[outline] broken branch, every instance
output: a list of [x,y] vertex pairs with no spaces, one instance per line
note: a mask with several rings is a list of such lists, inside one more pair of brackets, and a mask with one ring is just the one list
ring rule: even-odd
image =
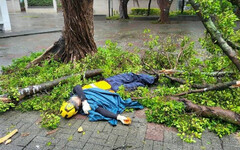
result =
[[240,126],[240,115],[234,112],[229,110],[225,110],[219,107],[214,107],[202,106],[192,103],[191,101],[184,98],[172,97],[167,97],[171,100],[175,100],[181,102],[183,102],[186,108],[186,110],[193,112],[203,117],[218,118],[223,120],[234,124]]
[[194,90],[192,90],[185,92],[174,95],[175,96],[181,96],[193,93],[200,93],[209,91],[218,90],[223,90],[231,87],[232,85],[233,87],[236,86],[238,87],[240,83],[240,81],[232,81],[230,82],[220,83],[206,88]]
[[[65,80],[76,75],[79,75],[77,74],[73,75],[71,75],[63,77],[60,78],[55,80],[44,83],[37,85],[30,86],[25,88],[21,89],[18,90],[19,94],[19,100],[20,100],[26,97],[26,96],[30,96],[36,93],[46,90],[48,90],[59,84],[60,82],[63,83],[67,82],[67,80]],[[102,71],[101,69],[96,69],[94,70],[86,71],[85,75],[83,76],[86,78],[92,77],[98,75],[99,75],[103,72]],[[1,100],[7,97],[8,97],[7,93],[4,98],[1,98],[0,99]],[[12,101],[11,99],[10,103]],[[10,100],[9,98],[8,100]]]

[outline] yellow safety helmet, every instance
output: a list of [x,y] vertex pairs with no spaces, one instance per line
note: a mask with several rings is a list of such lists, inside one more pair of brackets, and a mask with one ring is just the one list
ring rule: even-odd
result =
[[63,103],[60,109],[60,113],[63,118],[70,118],[74,115],[77,114],[78,110],[78,108],[76,108],[74,104],[70,101],[66,102],[63,102]]

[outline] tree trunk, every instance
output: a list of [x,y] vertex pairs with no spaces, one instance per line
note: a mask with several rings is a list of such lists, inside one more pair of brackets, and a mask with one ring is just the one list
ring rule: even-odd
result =
[[195,3],[195,1],[193,0],[189,0],[193,8],[194,8],[198,15],[201,19],[203,24],[214,41],[218,41],[216,43],[228,57],[233,63],[237,68],[240,72],[240,60],[238,54],[233,49],[222,36],[220,32],[215,25],[212,20],[211,17],[204,17],[199,7],[199,4]]
[[186,108],[186,110],[196,113],[196,114],[201,116],[204,117],[216,118],[221,119],[223,120],[234,124],[240,126],[240,115],[234,112],[229,110],[225,110],[219,107],[215,107],[201,106],[193,103],[189,100],[183,98],[173,97],[167,97],[170,98],[172,100],[177,100],[175,101],[183,102]]
[[148,17],[150,15],[151,3],[152,0],[149,0],[148,6],[148,10],[147,15]]
[[28,68],[32,66],[30,65],[37,65],[41,64],[41,61],[47,59],[54,58],[54,60],[60,61],[65,63],[72,62],[79,60],[84,57],[88,54],[93,54],[98,51],[93,37],[94,33],[93,20],[93,0],[89,0],[87,1],[83,0],[73,1],[66,0],[62,0],[62,5],[64,20],[64,25],[65,25],[63,33],[63,37],[62,37],[56,42],[55,42],[53,46],[49,47],[45,53],[41,56],[35,60],[30,63],[27,67]]
[[129,0],[119,0],[119,5],[120,19],[129,19],[128,13],[127,6]]
[[171,22],[169,20],[169,13],[171,5],[173,1],[174,0],[157,0],[158,6],[159,4],[160,12],[160,19],[159,19],[161,23],[167,23]]
[[134,8],[137,4],[138,9],[140,7],[139,2],[138,0],[133,0],[133,4]]
[[[26,97],[29,96],[31,96],[42,91],[48,90],[53,88],[53,87],[57,85],[61,82],[62,83],[64,83],[68,80],[65,80],[75,75],[70,75],[68,76],[62,77],[58,79],[37,85],[30,86],[25,88],[21,89],[18,90],[19,94],[19,100],[21,100]],[[99,75],[103,72],[101,71],[103,70],[98,69],[94,70],[86,71],[86,73],[84,75],[85,78],[93,77],[94,76]],[[6,103],[12,102],[12,100],[7,98],[8,96],[8,94],[5,95],[1,96],[0,97],[0,101],[2,101]]]

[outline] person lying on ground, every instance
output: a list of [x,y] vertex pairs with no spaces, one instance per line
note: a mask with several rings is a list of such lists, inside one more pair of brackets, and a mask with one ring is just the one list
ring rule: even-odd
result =
[[117,125],[117,120],[121,121],[124,124],[131,124],[131,119],[120,114],[124,111],[126,107],[139,109],[143,109],[143,106],[137,102],[130,101],[131,99],[124,100],[118,95],[120,94],[115,93],[119,88],[122,84],[127,90],[131,90],[135,89],[140,86],[144,86],[152,84],[159,78],[157,77],[153,77],[149,75],[142,74],[138,75],[133,73],[129,73],[123,74],[118,75],[108,78],[103,81],[100,81],[93,84],[83,86],[83,88],[79,85],[75,86],[72,93],[70,95],[70,99],[61,106],[60,112],[63,118],[70,118],[78,112],[81,112],[88,115],[90,121],[104,120],[108,120],[111,125]]

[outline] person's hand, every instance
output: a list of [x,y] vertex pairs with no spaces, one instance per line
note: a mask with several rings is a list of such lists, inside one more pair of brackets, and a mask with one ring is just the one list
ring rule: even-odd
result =
[[131,119],[128,117],[123,116],[119,114],[117,117],[117,120],[121,121],[123,124],[127,125],[131,124]]
[[88,110],[89,112],[91,110],[91,108],[88,102],[86,101],[88,100],[84,100],[82,103],[82,108],[85,114],[89,114]]

